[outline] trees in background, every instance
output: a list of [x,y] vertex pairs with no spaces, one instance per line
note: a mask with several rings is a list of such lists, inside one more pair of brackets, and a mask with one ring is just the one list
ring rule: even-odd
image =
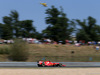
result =
[[1,37],[4,39],[9,39],[13,37],[13,31],[12,22],[12,18],[7,16],[4,16],[3,19],[4,24],[2,24],[2,29],[1,27],[2,31]]
[[[34,28],[32,22],[34,21],[30,20],[22,20],[24,21],[19,21],[19,24],[20,28],[19,26],[20,30],[19,28],[20,33],[17,35],[24,37],[28,37],[29,38],[30,37],[34,37],[36,35],[34,35],[36,31],[35,26]],[[33,33],[33,36],[32,35]]]
[[70,23],[72,22],[66,17],[66,15],[63,11],[62,7],[61,6],[61,10],[59,10],[53,6],[50,6],[52,7],[46,10],[47,17],[45,19],[47,25],[48,23],[48,27],[47,28],[43,30],[43,34],[47,37],[52,39],[56,41],[64,41],[66,39],[70,39],[70,36],[73,31],[73,27]]
[[19,15],[17,11],[14,10],[10,12],[12,13],[9,14],[9,16],[4,16],[3,19],[4,24],[0,24],[0,29],[1,33],[0,31],[0,37],[4,39],[12,39],[14,37],[18,38],[19,37],[32,37],[32,34],[34,34],[36,30],[32,23],[34,21],[30,20],[27,20],[19,21]]
[[76,20],[76,21],[81,28],[77,30],[79,31],[77,32],[76,36],[77,40],[81,40],[92,41],[99,41],[100,39],[100,32],[99,28],[100,30],[100,26],[96,24],[96,19],[92,18],[94,17],[89,16],[86,21],[86,19],[83,20],[85,21]]
[[[23,37],[27,37],[27,38],[29,37],[41,39],[41,38],[46,37],[56,41],[63,41],[67,39],[71,39],[71,36],[70,36],[73,32],[76,36],[77,41],[78,40],[93,41],[99,41],[100,39],[100,26],[96,24],[96,19],[90,16],[86,19],[85,19],[82,21],[78,19],[76,20],[69,20],[66,15],[63,11],[63,9],[64,8],[60,7],[60,10],[57,10],[59,9],[53,6],[50,7],[52,8],[48,8],[45,13],[47,16],[46,18],[45,16],[45,21],[48,26],[42,31],[42,33],[37,32],[36,29],[33,24],[34,21],[32,20],[24,20],[20,21],[19,19],[19,15],[17,11],[16,10],[10,11],[12,12],[8,15],[10,16],[4,16],[3,19],[3,23],[4,24],[0,23],[0,38],[5,39],[9,39]],[[81,27],[77,29],[76,28],[76,27]],[[73,31],[76,30],[75,32]]]

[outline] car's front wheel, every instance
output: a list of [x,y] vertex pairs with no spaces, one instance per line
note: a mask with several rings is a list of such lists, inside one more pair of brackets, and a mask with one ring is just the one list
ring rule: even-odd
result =
[[43,63],[40,65],[43,67],[45,67],[45,64]]
[[58,66],[58,67],[62,67],[62,66],[61,62]]

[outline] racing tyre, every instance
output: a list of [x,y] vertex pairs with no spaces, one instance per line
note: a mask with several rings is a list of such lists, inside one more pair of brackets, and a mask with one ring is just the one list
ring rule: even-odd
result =
[[43,67],[45,67],[45,64],[43,63],[40,65]]
[[62,67],[62,64],[59,64],[59,67]]
[[42,67],[42,66],[38,64],[38,67]]

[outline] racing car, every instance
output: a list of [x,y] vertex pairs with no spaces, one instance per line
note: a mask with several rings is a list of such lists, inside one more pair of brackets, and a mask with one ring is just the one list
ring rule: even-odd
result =
[[50,61],[38,61],[37,63],[38,67],[65,67],[66,65],[59,63],[54,63]]

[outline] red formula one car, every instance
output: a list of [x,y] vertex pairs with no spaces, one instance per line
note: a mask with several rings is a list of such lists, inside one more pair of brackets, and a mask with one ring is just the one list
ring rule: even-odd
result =
[[38,67],[64,67],[67,66],[60,63],[55,63],[48,61],[38,61],[37,63]]

